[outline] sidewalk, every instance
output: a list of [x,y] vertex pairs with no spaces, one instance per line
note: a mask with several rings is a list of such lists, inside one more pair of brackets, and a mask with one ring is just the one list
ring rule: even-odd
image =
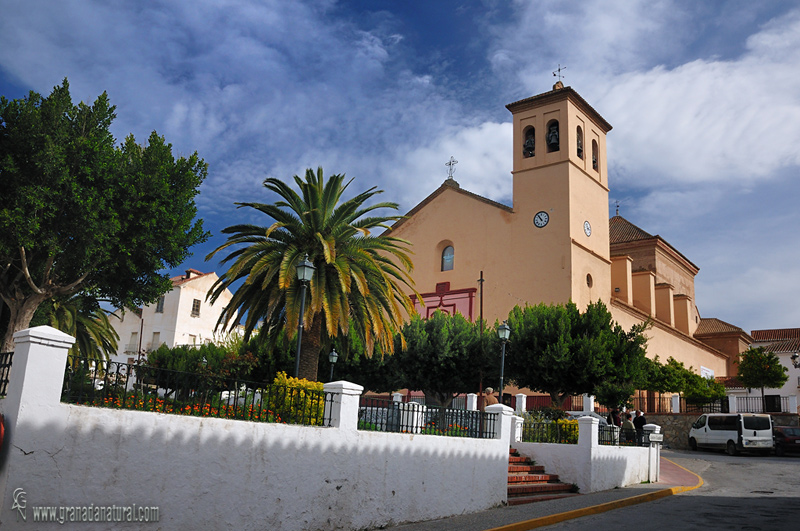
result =
[[449,531],[455,529],[462,531],[523,531],[560,522],[654,500],[696,488],[702,485],[702,478],[662,456],[661,460],[660,481],[654,484],[633,485],[628,487],[523,505],[502,507],[471,514],[424,522],[400,525],[387,528],[398,531]]

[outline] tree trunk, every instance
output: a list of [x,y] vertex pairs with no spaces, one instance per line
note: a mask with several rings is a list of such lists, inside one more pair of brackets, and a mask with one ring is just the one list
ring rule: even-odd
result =
[[315,315],[310,326],[305,328],[302,336],[300,358],[299,372],[298,377],[307,379],[310,381],[317,381],[319,358],[321,344],[322,324],[323,320],[320,315]]
[[10,313],[10,316],[6,333],[0,348],[0,352],[8,352],[13,351],[15,347],[13,337],[14,333],[28,328],[38,306],[44,301],[46,297],[37,294],[28,296],[20,301],[16,300],[5,300],[6,304]]

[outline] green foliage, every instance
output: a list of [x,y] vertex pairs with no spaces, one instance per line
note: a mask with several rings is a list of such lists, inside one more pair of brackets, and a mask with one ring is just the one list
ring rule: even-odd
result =
[[461,393],[478,391],[480,384],[480,376],[483,375],[484,383],[499,377],[499,340],[491,340],[498,335],[492,331],[485,331],[482,345],[479,324],[470,322],[460,314],[451,315],[438,311],[426,320],[415,314],[403,328],[402,336],[395,339],[396,353],[386,365],[389,388],[406,388],[423,391],[426,395],[445,407],[449,407],[454,397]]
[[[286,419],[308,419],[311,425],[319,425],[323,417],[324,403],[323,384],[319,382],[314,382],[304,379],[289,377],[281,371],[276,377],[273,384],[279,388],[278,392],[269,395],[268,409],[280,417]],[[285,393],[281,390],[286,388],[291,392]]]
[[712,378],[705,378],[699,375],[692,373],[684,385],[683,395],[687,402],[691,404],[700,405],[723,399],[726,395],[725,387],[721,384]]
[[586,393],[595,395],[603,403],[614,405],[629,398],[644,378],[646,369],[644,325],[633,326],[628,332],[612,321],[610,313],[602,302],[590,303],[584,313],[580,313],[575,304],[571,302],[565,305],[539,305],[513,308],[509,316],[508,323],[511,329],[511,337],[506,360],[508,375],[517,385],[549,393],[555,404],[561,405],[568,396]]
[[102,309],[97,300],[81,293],[65,300],[59,299],[48,301],[49,324],[53,327],[72,336],[76,339],[75,344],[69,349],[69,359],[71,363],[76,357],[100,360],[108,360],[110,356],[116,353],[119,336],[111,324],[108,312]]
[[[264,180],[264,186],[282,199],[273,204],[253,203],[237,203],[240,207],[253,208],[275,221],[270,226],[236,225],[222,230],[229,235],[227,242],[208,255],[207,260],[225,249],[234,248],[220,263],[231,265],[208,294],[213,302],[227,289],[239,284],[218,323],[220,327],[236,325],[240,316],[245,315],[245,339],[249,337],[263,319],[261,332],[272,346],[281,331],[288,327],[290,337],[295,335],[300,314],[301,296],[305,293],[304,331],[300,362],[300,374],[310,379],[316,379],[320,354],[332,339],[354,332],[363,342],[369,357],[377,346],[382,354],[393,353],[393,336],[402,325],[404,313],[413,313],[413,304],[405,291],[413,284],[408,273],[413,269],[406,242],[390,236],[374,236],[371,231],[385,228],[400,216],[371,216],[372,211],[383,208],[396,209],[396,203],[381,203],[365,206],[379,191],[374,187],[340,203],[349,184],[341,174],[331,175],[326,181],[321,167],[315,172],[308,168],[304,178],[293,177],[299,194],[283,181],[273,178]],[[305,292],[296,277],[296,267],[306,256],[316,267],[308,288]]]
[[8,313],[8,324],[3,346],[7,348],[15,331],[27,327],[39,304],[48,299],[84,292],[110,300],[115,307],[131,307],[152,302],[172,287],[164,271],[181,264],[189,254],[189,247],[207,238],[200,221],[194,222],[196,190],[206,176],[206,165],[196,154],[175,160],[170,144],[153,131],[145,146],[137,144],[131,135],[118,147],[109,129],[116,113],[104,92],[92,105],[72,103],[67,80],[46,98],[32,91],[26,99],[10,100],[0,96],[0,180],[2,187],[0,210],[0,295]]
[[535,416],[525,416],[523,419],[523,430],[522,441],[527,442],[567,444],[578,444],[578,420],[551,420],[541,421]]
[[788,369],[782,365],[778,357],[775,353],[767,351],[762,347],[751,348],[741,354],[739,359],[737,377],[747,388],[761,388],[763,393],[763,388],[779,388],[783,386],[788,379]]

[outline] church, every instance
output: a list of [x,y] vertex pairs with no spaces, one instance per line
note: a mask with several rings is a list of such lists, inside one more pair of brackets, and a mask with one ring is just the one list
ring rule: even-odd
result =
[[665,362],[670,356],[708,377],[735,375],[734,362],[753,340],[742,329],[722,321],[700,316],[693,282],[700,269],[664,239],[639,228],[617,214],[609,218],[609,184],[606,155],[606,136],[613,127],[573,89],[557,82],[551,91],[506,105],[513,117],[513,205],[507,206],[462,189],[452,176],[392,226],[389,234],[411,242],[415,267],[412,275],[421,299],[414,298],[417,310],[425,317],[438,309],[451,313],[459,312],[473,321],[482,315],[487,322],[503,321],[515,305],[575,302],[581,311],[592,301],[603,300],[617,322],[626,329],[649,318],[647,353]]

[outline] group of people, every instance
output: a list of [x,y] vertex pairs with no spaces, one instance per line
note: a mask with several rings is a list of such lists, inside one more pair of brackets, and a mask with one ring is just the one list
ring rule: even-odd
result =
[[630,412],[624,412],[624,421],[619,412],[616,408],[611,410],[607,418],[608,424],[621,428],[620,436],[624,442],[634,442],[638,445],[642,445],[644,428],[647,423],[647,420],[641,410],[635,410],[635,417],[633,417]]

